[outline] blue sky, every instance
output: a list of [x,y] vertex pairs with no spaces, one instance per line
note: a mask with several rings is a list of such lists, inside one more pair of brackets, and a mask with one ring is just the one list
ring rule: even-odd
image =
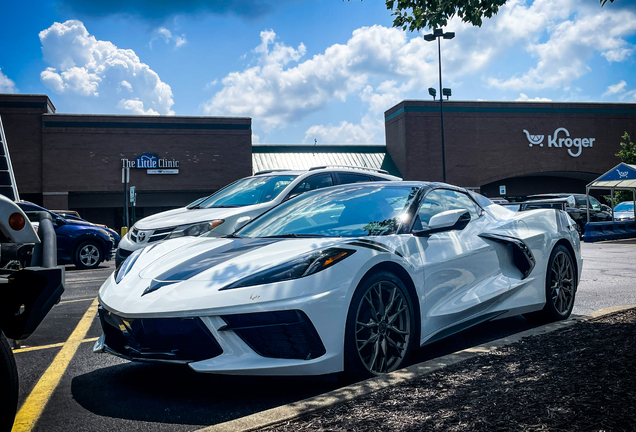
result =
[[[0,22],[0,93],[48,94],[59,113],[98,113],[203,116],[248,116],[253,118],[253,143],[289,144],[306,143],[335,144],[384,144],[383,112],[403,99],[429,99],[427,87],[438,87],[437,44],[425,42],[420,34],[392,28],[392,18],[383,1],[373,0],[245,0],[233,1],[195,0],[176,2],[161,0],[41,0],[30,2],[4,2]],[[444,30],[457,32],[455,39],[442,41],[444,87],[452,87],[454,100],[616,102],[636,103],[636,0],[618,0],[601,8],[597,0],[509,0],[494,18],[486,21],[480,29],[453,19]]]

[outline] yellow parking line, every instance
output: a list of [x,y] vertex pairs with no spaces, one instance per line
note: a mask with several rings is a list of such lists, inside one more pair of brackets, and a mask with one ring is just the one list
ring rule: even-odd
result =
[[[14,355],[15,354],[25,352],[54,348],[63,346],[65,342],[59,343],[41,346],[27,347],[13,350]],[[81,341],[81,343],[93,342],[97,340],[98,336],[93,338],[88,338]]]
[[90,297],[92,298],[77,299],[73,300],[68,300],[62,301],[58,304],[62,304],[76,302],[86,301],[90,301],[94,300],[94,297]]
[[93,282],[97,282],[102,283],[107,279],[89,279],[87,280],[82,280],[70,281],[66,281],[65,284],[73,284],[80,283]]
[[35,426],[49,400],[59,383],[69,364],[86,335],[97,312],[98,302],[96,298],[86,312],[73,332],[64,344],[52,363],[44,373],[31,392],[17,414],[12,432],[22,432],[31,431]]

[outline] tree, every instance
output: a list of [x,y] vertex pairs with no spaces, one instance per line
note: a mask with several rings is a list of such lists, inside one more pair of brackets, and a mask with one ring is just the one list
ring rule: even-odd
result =
[[622,162],[629,164],[636,164],[636,144],[632,142],[629,134],[626,131],[621,138],[625,142],[620,142],[620,146],[623,148],[615,155],[620,158]]
[[[616,155],[623,162],[627,164],[636,164],[636,144],[632,142],[629,134],[625,132],[620,143],[621,149]],[[632,191],[621,190],[619,191],[615,191],[614,198],[614,203],[617,204],[624,201],[633,201],[633,195]],[[610,203],[610,197],[604,198]]]
[[[457,15],[464,22],[477,26],[482,26],[482,18],[491,18],[507,0],[385,0],[387,9],[394,11],[391,15],[395,16],[393,26],[411,31],[416,31],[426,28],[438,28],[445,27],[449,19]],[[606,4],[608,0],[599,0],[602,7]],[[612,4],[615,0],[609,0]]]

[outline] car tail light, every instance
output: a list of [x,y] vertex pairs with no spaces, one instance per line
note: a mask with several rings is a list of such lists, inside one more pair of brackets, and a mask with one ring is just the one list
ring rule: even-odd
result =
[[26,223],[25,219],[23,215],[17,212],[10,214],[10,216],[8,222],[9,222],[9,226],[15,231],[19,231],[23,229]]

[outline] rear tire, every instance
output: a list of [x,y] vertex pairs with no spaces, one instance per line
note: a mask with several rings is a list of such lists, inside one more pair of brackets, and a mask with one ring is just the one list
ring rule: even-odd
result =
[[345,373],[348,379],[358,380],[394,371],[404,366],[408,359],[416,332],[416,320],[412,302],[408,291],[403,282],[392,273],[382,271],[373,274],[363,280],[356,290],[349,308],[346,325],[344,351]]
[[0,432],[7,432],[11,431],[14,421],[17,409],[18,397],[18,375],[16,366],[12,351],[3,333],[0,330],[0,394],[2,394],[0,405]]
[[564,245],[557,245],[552,252],[547,266],[545,287],[546,291],[546,302],[544,308],[540,311],[523,315],[529,320],[542,323],[567,319],[570,315],[573,309],[577,285],[577,277],[573,259],[569,250]]
[[93,269],[98,267],[103,260],[103,255],[100,247],[95,241],[84,241],[76,248],[74,256],[74,265],[80,269]]

